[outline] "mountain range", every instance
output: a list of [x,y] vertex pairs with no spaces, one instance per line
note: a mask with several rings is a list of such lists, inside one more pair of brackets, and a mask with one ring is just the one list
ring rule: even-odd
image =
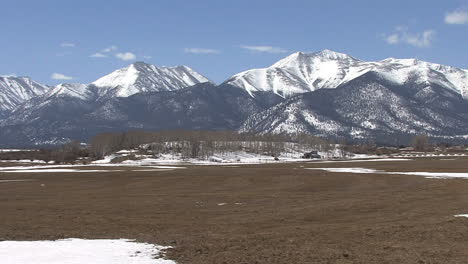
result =
[[375,62],[362,61],[346,54],[326,50],[312,53],[296,52],[266,68],[248,70],[235,75],[218,85],[187,66],[159,67],[141,62],[137,62],[109,74],[89,84],[61,84],[53,87],[41,84],[26,77],[0,77],[0,146],[26,146],[64,143],[72,139],[88,141],[95,133],[136,129],[151,130],[183,129],[230,130],[252,133],[308,133],[324,137],[398,144],[407,141],[416,134],[426,133],[441,141],[462,141],[468,139],[468,70],[412,59],[397,59],[391,58]]

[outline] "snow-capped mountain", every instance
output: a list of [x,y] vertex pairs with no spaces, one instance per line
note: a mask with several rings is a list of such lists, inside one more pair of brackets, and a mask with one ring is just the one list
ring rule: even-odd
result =
[[87,141],[98,133],[113,131],[121,131],[139,129],[146,130],[189,129],[198,130],[235,130],[250,114],[266,109],[276,102],[269,94],[265,94],[265,99],[260,95],[253,99],[246,91],[228,86],[217,86],[211,83],[201,83],[188,88],[171,91],[140,93],[127,97],[114,97],[96,101],[60,93],[52,94],[31,99],[19,107],[6,119],[0,122],[0,145],[15,146],[28,146],[44,142],[61,142],[73,139]]
[[261,133],[288,134],[309,133],[319,136],[360,140],[371,140],[397,144],[403,138],[407,139],[419,133],[426,133],[432,136],[442,138],[462,138],[468,135],[468,101],[464,99],[457,92],[435,84],[429,85],[423,84],[399,85],[385,79],[378,72],[369,72],[361,76],[339,86],[335,89],[320,89],[316,91],[300,94],[261,112],[255,113],[248,118],[240,128],[240,132]]
[[113,72],[90,84],[61,84],[54,87],[44,86],[25,77],[0,78],[0,109],[8,109],[0,113],[0,146],[31,145],[43,142],[65,142],[72,139],[88,140],[97,133],[138,129],[148,130],[191,129],[203,130],[222,129],[253,133],[311,133],[318,136],[359,140],[371,140],[388,143],[408,143],[408,139],[419,133],[425,133],[445,141],[468,138],[468,71],[413,59],[387,59],[376,62],[365,62],[345,54],[325,50],[317,53],[295,53],[264,69],[256,69],[237,74],[222,84],[217,86],[200,74],[185,66],[166,68],[138,62]]
[[260,91],[270,91],[285,97],[289,97],[301,93],[313,91],[323,88],[335,88],[364,74],[371,71],[379,74],[384,78],[399,85],[410,82],[416,84],[436,84],[461,94],[464,98],[468,98],[468,70],[426,62],[415,59],[397,59],[391,58],[380,61],[372,62],[362,61],[348,55],[328,50],[324,50],[320,52],[312,53],[297,52],[290,55],[267,68],[249,70],[232,76],[226,83],[245,89],[251,94]]
[[84,84],[76,83],[63,83],[54,87],[45,94],[44,93],[44,97],[51,98],[49,97],[60,96],[65,96],[76,97],[82,99],[86,99],[89,97],[88,94],[88,85]]
[[120,97],[127,97],[136,93],[145,92],[172,91],[191,86],[199,83],[210,82],[207,78],[187,66],[167,67],[160,67],[142,62],[136,62],[124,68],[119,69],[99,79],[91,84],[100,89],[100,93],[104,94],[111,93],[115,96]]
[[4,76],[0,76],[0,117],[2,112],[6,112],[11,111],[16,107],[22,103],[32,98],[43,94],[49,90],[50,88],[47,86],[32,80],[30,78],[26,77]]

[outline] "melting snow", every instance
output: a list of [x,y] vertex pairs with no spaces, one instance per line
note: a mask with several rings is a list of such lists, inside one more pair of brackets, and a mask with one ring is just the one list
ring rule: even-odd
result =
[[307,168],[305,169],[316,170],[323,170],[331,172],[341,172],[358,173],[362,173],[366,174],[371,173],[380,173],[384,171],[379,171],[379,170],[364,168]]
[[94,172],[107,172],[122,171],[120,170],[89,170],[71,169],[28,169],[24,170],[6,170],[2,172],[7,173],[46,173],[44,172],[53,173],[62,173],[77,172],[81,173],[83,172],[87,173]]
[[344,172],[353,173],[376,173],[381,174],[404,175],[408,175],[423,176],[427,178],[457,178],[468,179],[468,173],[459,173],[437,172],[390,172],[379,170],[364,168],[304,168],[311,170],[323,170],[331,172],[335,172],[346,173]]
[[0,180],[0,183],[11,182],[20,182],[33,181],[33,179],[21,179],[17,180],[13,179],[15,180]]
[[456,215],[453,216],[457,217],[467,217],[468,219],[468,214],[460,214]]
[[138,243],[131,240],[122,239],[116,240],[103,239],[99,240],[71,239],[63,239],[65,240],[47,241],[4,241],[0,242],[0,256],[2,264],[86,264],[84,263],[101,264],[175,264],[176,262],[155,257],[160,256],[161,252],[169,247],[160,246],[144,243]]

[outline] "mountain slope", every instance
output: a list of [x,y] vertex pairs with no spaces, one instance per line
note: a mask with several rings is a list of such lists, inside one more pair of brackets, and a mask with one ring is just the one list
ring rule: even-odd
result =
[[4,115],[11,111],[16,107],[22,103],[34,97],[42,94],[49,90],[48,86],[41,84],[27,77],[0,76],[0,118]]
[[346,54],[325,50],[320,52],[312,53],[297,52],[279,61],[268,68],[248,70],[235,75],[228,79],[225,83],[242,88],[251,93],[255,91],[269,91],[285,97],[290,97],[300,93],[313,91],[324,88],[335,88],[364,74],[371,71],[377,73],[387,80],[399,85],[408,83],[419,84],[425,84],[432,83],[457,92],[468,99],[468,70],[460,69],[448,66],[411,59],[387,59],[375,62],[361,61]]
[[264,111],[251,115],[241,127],[240,132],[269,133],[310,133],[321,136],[352,139],[375,140],[394,143],[398,140],[409,137],[414,134],[425,133],[441,138],[463,136],[468,135],[468,101],[465,100],[456,92],[437,85],[400,85],[390,82],[375,72],[369,72],[334,89],[323,89],[312,92],[301,94]]
[[116,97],[94,100],[63,94],[57,94],[44,96],[33,99],[22,105],[13,112],[9,118],[0,123],[0,145],[10,144],[17,145],[51,144],[63,142],[72,139],[87,141],[97,133],[112,131],[122,131],[138,129],[151,130],[185,129],[190,130],[235,130],[252,113],[263,110],[284,99],[266,94],[258,93],[254,99],[245,91],[228,86],[216,86],[210,83],[202,83],[188,88],[172,91],[140,93],[127,97]]
[[160,67],[142,62],[136,62],[124,68],[115,71],[99,79],[91,84],[101,89],[101,94],[106,94],[110,93],[114,96],[119,97],[127,97],[136,93],[145,92],[171,91],[180,89],[200,83],[209,82],[207,78],[186,66],[168,67]]

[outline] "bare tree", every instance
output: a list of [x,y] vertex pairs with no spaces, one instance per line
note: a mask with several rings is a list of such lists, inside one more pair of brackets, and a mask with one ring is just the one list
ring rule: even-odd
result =
[[412,144],[415,150],[418,151],[424,152],[429,151],[431,146],[430,143],[429,138],[427,134],[419,134],[412,139]]

